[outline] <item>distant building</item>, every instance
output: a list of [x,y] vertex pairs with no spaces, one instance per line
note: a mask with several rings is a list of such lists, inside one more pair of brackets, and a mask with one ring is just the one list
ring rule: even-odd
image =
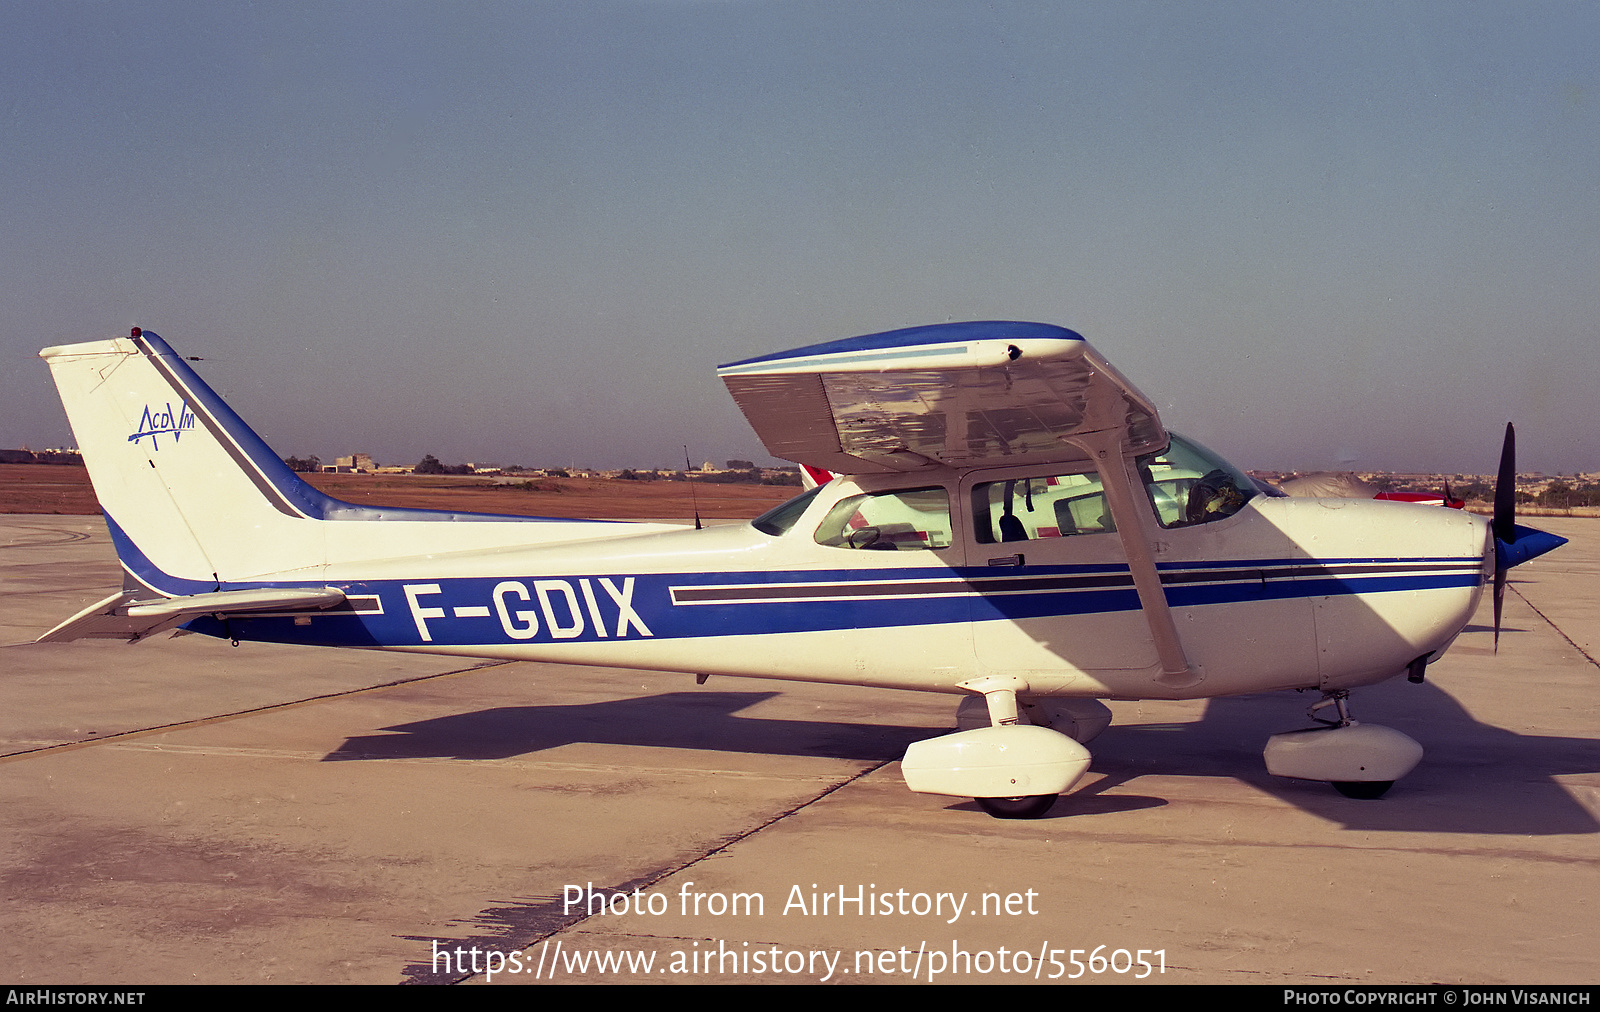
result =
[[349,456],[337,457],[333,465],[326,465],[321,469],[325,472],[336,473],[373,473],[376,469],[370,454],[363,453],[355,453]]

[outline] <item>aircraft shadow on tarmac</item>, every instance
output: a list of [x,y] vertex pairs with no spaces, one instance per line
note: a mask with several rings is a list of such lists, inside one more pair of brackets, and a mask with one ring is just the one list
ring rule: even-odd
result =
[[[1324,783],[1276,778],[1266,773],[1261,753],[1269,734],[1312,726],[1304,712],[1316,695],[1281,693],[1215,699],[1205,702],[1202,720],[1185,723],[1116,723],[1092,743],[1092,771],[1101,778],[1062,798],[1048,817],[1114,813],[1164,805],[1164,798],[1114,792],[1146,775],[1235,778],[1350,830],[1535,835],[1596,833],[1600,823],[1552,777],[1600,772],[1600,740],[1520,734],[1477,721],[1447,693],[1429,682],[1419,686],[1396,680],[1360,691],[1354,698],[1356,718],[1393,726],[1417,739],[1427,750],[1421,766],[1378,801],[1345,799]],[[775,692],[674,692],[598,703],[494,708],[383,728],[386,734],[352,737],[323,761],[429,758],[504,759],[578,743],[616,744],[880,762],[898,759],[909,743],[947,731],[925,727],[738,716],[738,712],[779,695]]]
[[674,692],[594,703],[494,708],[383,728],[391,734],[354,737],[325,757],[325,761],[407,758],[503,759],[577,743],[632,745],[757,754],[808,756],[865,761],[897,760],[910,743],[949,730],[910,726],[744,717],[737,712],[778,696],[779,692]]
[[[1093,770],[1121,784],[1144,774],[1233,777],[1351,830],[1533,835],[1585,834],[1600,831],[1600,822],[1553,777],[1600,772],[1600,740],[1522,734],[1477,721],[1449,694],[1433,684],[1413,685],[1399,679],[1352,694],[1355,718],[1394,727],[1416,739],[1426,749],[1421,765],[1377,801],[1345,799],[1325,783],[1278,778],[1267,774],[1261,753],[1270,734],[1314,726],[1303,711],[1319,697],[1315,694],[1278,693],[1208,700],[1202,720],[1191,723],[1116,724],[1092,743]],[[1055,810],[1071,812],[1070,799]]]

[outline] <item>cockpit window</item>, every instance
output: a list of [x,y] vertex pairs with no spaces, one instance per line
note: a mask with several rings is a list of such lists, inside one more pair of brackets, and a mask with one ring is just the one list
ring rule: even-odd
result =
[[1097,473],[1009,479],[977,485],[973,491],[976,540],[984,544],[1035,540],[1116,531]]
[[823,486],[818,486],[757,517],[752,521],[752,525],[764,533],[777,536],[787,533],[801,517]]
[[1252,479],[1200,444],[1173,433],[1168,450],[1138,458],[1138,469],[1162,527],[1173,528],[1205,524],[1233,515],[1261,491]]
[[815,535],[816,542],[824,546],[852,549],[904,551],[945,549],[951,544],[951,525],[947,491],[942,486],[849,496],[835,505],[820,524]]

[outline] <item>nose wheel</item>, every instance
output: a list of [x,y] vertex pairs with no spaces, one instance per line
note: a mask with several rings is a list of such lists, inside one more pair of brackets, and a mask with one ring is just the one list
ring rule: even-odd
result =
[[1369,782],[1353,781],[1338,781],[1333,783],[1333,787],[1342,795],[1348,798],[1363,800],[1375,800],[1382,797],[1393,785],[1393,781],[1373,781]]
[[1049,811],[1058,799],[1059,795],[1047,794],[1048,795],[1025,796],[1007,798],[995,797],[978,797],[974,799],[981,809],[993,817],[1001,819],[1029,819],[1041,817]]

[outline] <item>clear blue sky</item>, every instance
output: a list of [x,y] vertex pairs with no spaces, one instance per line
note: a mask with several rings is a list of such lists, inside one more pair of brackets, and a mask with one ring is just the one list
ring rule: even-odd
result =
[[1165,419],[1247,467],[1490,471],[1505,420],[1518,422],[1524,470],[1600,470],[1594,403],[1600,368],[1600,7],[1592,3],[983,3],[949,2],[83,3],[15,1],[0,6],[0,350],[5,356],[0,446],[71,444],[38,348],[148,328],[170,340],[281,454],[372,452],[378,459],[649,466],[701,459],[766,458],[714,375],[715,364],[816,341],[951,319],[1034,319],[1078,328],[1160,405]]

